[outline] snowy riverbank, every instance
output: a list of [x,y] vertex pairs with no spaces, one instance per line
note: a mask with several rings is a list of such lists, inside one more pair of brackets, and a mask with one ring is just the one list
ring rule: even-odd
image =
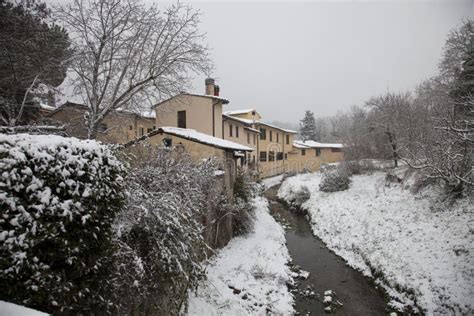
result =
[[[354,176],[349,190],[335,193],[319,192],[320,173],[298,175],[285,180],[279,191],[279,197],[290,202],[303,186],[309,187],[310,199],[301,206],[309,212],[313,233],[321,238],[331,250],[346,260],[349,265],[372,277],[385,288],[392,297],[391,306],[400,310],[414,308],[415,302],[429,314],[468,314],[473,312],[474,306],[472,302],[474,278],[473,268],[474,264],[474,221],[473,206],[467,200],[461,201],[449,210],[437,211],[430,209],[430,195],[434,193],[426,189],[423,193],[414,195],[397,185],[385,186],[384,173],[379,172],[372,175]],[[400,287],[404,291],[396,291]]]
[[196,295],[192,294],[189,301],[188,315],[238,315],[261,314],[269,313],[283,315],[289,315],[294,313],[293,304],[294,300],[285,283],[291,282],[290,271],[286,264],[290,258],[285,243],[284,231],[269,213],[267,199],[258,196],[254,201],[256,209],[254,231],[249,234],[235,238],[211,260],[207,268],[207,279],[198,290]]

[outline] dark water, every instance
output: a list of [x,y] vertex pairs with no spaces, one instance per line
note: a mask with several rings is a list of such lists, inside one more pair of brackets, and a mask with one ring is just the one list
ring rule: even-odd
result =
[[387,315],[386,301],[382,292],[376,288],[369,278],[365,277],[359,272],[347,266],[342,259],[327,249],[322,241],[313,236],[309,223],[305,217],[289,211],[287,207],[277,201],[276,194],[278,187],[273,187],[265,193],[270,202],[270,207],[273,215],[291,226],[286,232],[287,245],[294,264],[299,265],[301,269],[310,272],[310,278],[298,281],[298,289],[304,289],[310,284],[316,293],[316,299],[309,299],[303,295],[295,293],[296,311],[304,315],[328,315],[324,312],[323,295],[324,291],[331,290],[335,292],[338,300],[344,305],[333,310],[331,315]]

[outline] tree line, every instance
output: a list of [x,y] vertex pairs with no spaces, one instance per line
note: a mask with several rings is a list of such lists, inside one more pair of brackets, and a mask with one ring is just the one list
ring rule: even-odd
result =
[[402,162],[416,169],[422,170],[428,180],[440,180],[448,191],[457,195],[465,193],[467,189],[472,189],[474,182],[473,164],[474,154],[474,22],[466,19],[461,26],[449,32],[438,69],[438,74],[419,84],[414,91],[400,92],[389,92],[369,98],[363,106],[352,106],[350,110],[328,118],[314,118],[312,111],[307,111],[301,123],[300,136],[304,139],[311,139],[324,142],[343,142],[346,146],[345,154],[347,159],[354,160],[369,158],[391,159],[396,167]]

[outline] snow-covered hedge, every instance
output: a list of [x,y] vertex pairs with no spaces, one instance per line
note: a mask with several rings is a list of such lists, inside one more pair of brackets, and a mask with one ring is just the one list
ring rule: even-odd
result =
[[146,315],[161,314],[177,314],[186,301],[188,289],[195,287],[204,273],[201,263],[208,248],[205,241],[204,231],[207,220],[211,226],[217,219],[208,218],[218,204],[226,200],[221,181],[215,175],[217,168],[215,160],[208,160],[196,163],[189,156],[165,149],[149,149],[141,153],[135,160],[126,180],[127,204],[116,220],[117,244],[121,246],[116,260],[120,272],[116,282],[116,293],[121,305],[118,314],[128,314],[131,309]]
[[123,204],[122,183],[123,168],[108,149],[94,141],[81,141],[77,139],[50,135],[35,136],[26,134],[8,135],[0,134],[0,207],[2,214],[0,221],[0,297],[9,301],[57,313],[66,308],[75,312],[106,308],[107,277],[113,250],[111,243],[113,233],[111,228],[116,214]]
[[335,192],[340,191],[347,190],[351,181],[348,173],[338,168],[336,171],[325,173],[319,187],[320,191],[327,192]]
[[256,185],[251,178],[251,175],[245,170],[241,168],[238,168],[234,185],[234,199],[232,225],[233,236],[236,236],[250,232],[253,227],[254,207],[252,204],[252,200],[257,193],[256,190]]

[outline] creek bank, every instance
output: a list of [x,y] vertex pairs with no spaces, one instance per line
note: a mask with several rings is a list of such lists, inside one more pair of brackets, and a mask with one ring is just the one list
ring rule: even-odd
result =
[[[449,204],[440,202],[440,193],[436,186],[427,186],[415,193],[409,191],[416,183],[416,173],[404,178],[403,183],[393,182],[387,183],[386,172],[375,171],[367,174],[354,175],[348,190],[329,193],[318,190],[323,176],[319,172],[298,175],[285,179],[281,185],[278,196],[292,202],[302,192],[309,191],[309,199],[301,205],[309,212],[309,224],[312,232],[324,242],[325,246],[344,259],[349,266],[372,278],[377,285],[383,288],[390,296],[389,307],[400,312],[414,314],[470,315],[474,309],[472,298],[474,281],[472,247],[474,243],[474,196],[468,196]],[[397,174],[404,173],[402,167],[391,171]]]
[[[273,186],[264,193],[269,201],[271,213],[286,229],[286,242],[292,261],[290,268],[298,274],[291,291],[295,296],[295,308],[297,313],[319,315],[326,313],[338,315],[383,315],[388,313],[386,302],[383,292],[373,284],[372,280],[348,266],[344,260],[328,249],[322,241],[313,235],[312,231],[307,219],[295,209],[290,211],[288,206],[278,200],[277,196],[278,186]],[[299,277],[302,270],[309,273],[307,278]]]

